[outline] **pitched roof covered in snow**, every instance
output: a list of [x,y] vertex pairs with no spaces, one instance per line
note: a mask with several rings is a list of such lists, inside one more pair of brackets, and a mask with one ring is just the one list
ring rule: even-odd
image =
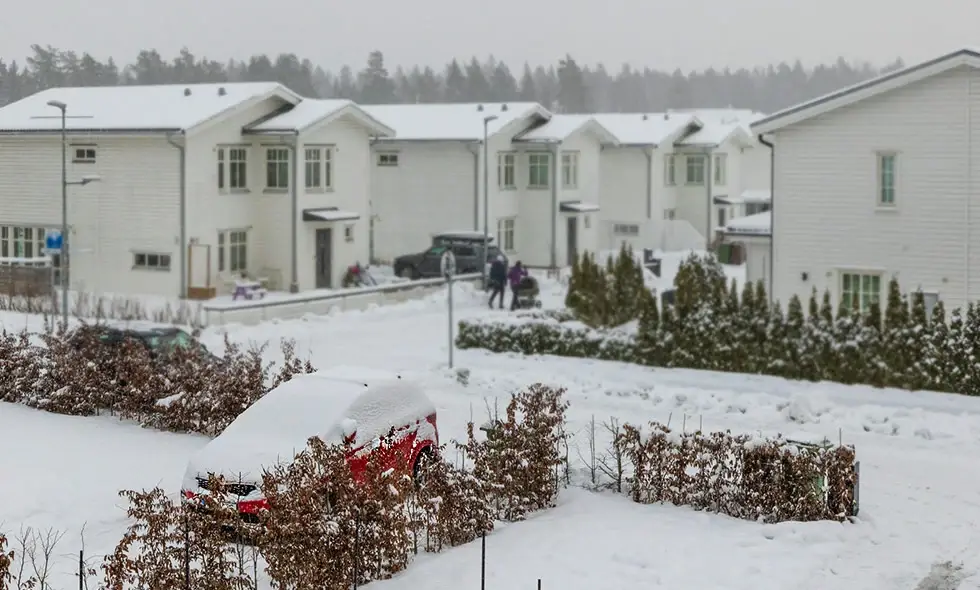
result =
[[537,103],[455,103],[451,104],[411,104],[367,105],[362,107],[366,112],[395,131],[395,140],[418,141],[478,141],[483,139],[485,118],[492,116],[497,118],[487,124],[488,135],[493,135],[514,121],[535,115],[548,120],[552,114]]
[[251,101],[276,96],[294,104],[302,99],[279,83],[234,83],[54,88],[42,91],[0,108],[0,132],[42,132],[61,131],[61,116],[58,109],[46,104],[50,101],[59,101],[67,106],[66,127],[69,131],[106,132],[145,131],[159,132],[188,130]]
[[752,132],[756,134],[766,134],[820,115],[938,75],[963,66],[980,70],[980,50],[969,48],[960,48],[932,59],[889,73],[874,78],[798,104],[770,115],[753,123]]
[[590,132],[598,138],[603,144],[618,144],[618,139],[613,133],[600,123],[595,115],[579,114],[557,114],[543,124],[528,131],[518,134],[514,139],[519,141],[538,142],[560,142],[579,132]]
[[699,109],[683,112],[695,116],[703,125],[699,130],[679,140],[677,144],[683,146],[718,146],[734,135],[739,134],[744,141],[752,138],[750,126],[753,122],[763,119],[766,115],[751,110],[730,108],[728,109]]
[[770,211],[765,212],[734,219],[729,222],[725,228],[725,233],[731,235],[744,235],[769,236],[771,233],[771,228],[772,220]]
[[394,135],[394,130],[372,116],[352,101],[343,99],[303,99],[300,103],[295,105],[289,110],[248,127],[248,131],[258,133],[287,132],[296,132],[301,133],[321,123],[346,116],[353,118],[370,130],[371,135],[385,137]]
[[592,116],[602,125],[613,133],[621,145],[635,145],[656,146],[666,142],[671,141],[693,125],[697,126],[699,122],[695,116],[688,114],[656,113],[601,113]]

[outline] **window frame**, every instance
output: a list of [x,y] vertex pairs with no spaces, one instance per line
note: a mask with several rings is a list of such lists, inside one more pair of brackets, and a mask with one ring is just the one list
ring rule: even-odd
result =
[[728,154],[722,153],[713,154],[712,178],[714,186],[722,187],[727,185],[727,164]]
[[344,227],[344,236],[345,242],[349,243],[353,243],[355,240],[355,236],[354,234],[355,228],[354,224],[346,224]]
[[664,161],[664,186],[677,186],[676,171],[676,153],[665,154]]
[[[154,251],[132,250],[133,261],[131,270],[157,272],[169,272],[172,270],[173,260],[171,253]],[[156,264],[152,263],[152,259],[156,259]]]
[[516,152],[511,151],[497,153],[497,184],[499,190],[517,190],[516,175]]
[[676,209],[672,208],[665,208],[663,211],[663,220],[676,220]]
[[248,270],[249,230],[245,228],[230,228],[217,231],[217,252],[218,272],[239,274]]
[[[265,146],[265,153],[266,168],[265,181],[265,190],[268,192],[283,192],[288,190],[290,185],[290,149],[276,146]],[[277,157],[284,155],[284,159]]]
[[[852,310],[863,314],[867,312],[872,302],[876,301],[881,306],[884,281],[882,272],[867,270],[848,270],[838,271],[838,284],[839,294],[838,303],[842,306],[846,305]],[[856,279],[859,284],[856,291],[849,284]],[[866,279],[869,284],[869,290],[865,292]],[[876,281],[877,287],[877,294],[872,289]],[[851,297],[857,297],[857,301],[851,301]]]
[[[541,151],[531,151],[527,153],[528,169],[528,173],[527,188],[533,190],[546,190],[550,188],[551,184],[551,152]],[[543,184],[540,179],[535,177],[541,174],[543,168]]]
[[516,217],[507,217],[503,218],[498,218],[497,231],[497,246],[505,253],[512,253],[516,251],[515,245],[516,227]]
[[613,223],[612,228],[612,232],[614,236],[629,237],[635,237],[639,236],[639,224],[627,223]]
[[[898,171],[899,156],[898,152],[894,151],[885,150],[876,152],[876,191],[875,200],[877,208],[888,209],[894,209],[897,205]],[[891,169],[886,171],[885,161],[891,162]],[[887,186],[886,177],[890,182],[890,186]],[[886,199],[886,192],[890,193]]]
[[97,144],[92,144],[74,143],[69,146],[71,151],[73,164],[82,164],[84,165],[97,163]]
[[[688,154],[685,158],[685,185],[690,186],[704,186],[706,178],[707,158],[704,154]],[[700,170],[700,181],[692,175],[692,171],[697,171]],[[700,162],[700,166],[691,166],[695,162]]]
[[304,147],[304,186],[307,191],[323,190],[323,170],[322,149],[318,147],[307,147]]
[[579,156],[580,152],[576,151],[563,151],[561,154],[561,162],[562,168],[561,172],[562,178],[562,189],[576,190],[578,188],[579,166]]
[[238,145],[231,146],[225,146],[227,150],[227,172],[226,177],[228,190],[232,192],[248,191],[248,164],[249,150],[248,146]]
[[376,154],[376,165],[380,167],[398,167],[400,164],[399,151],[378,151]]

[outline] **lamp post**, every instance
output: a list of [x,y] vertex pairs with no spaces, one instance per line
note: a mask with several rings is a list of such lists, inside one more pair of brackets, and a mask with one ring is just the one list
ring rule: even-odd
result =
[[85,185],[102,179],[96,175],[86,175],[81,180],[69,182],[67,178],[67,131],[66,127],[67,113],[67,106],[63,101],[51,100],[46,104],[61,111],[61,203],[62,209],[61,232],[62,240],[60,270],[63,295],[62,306],[62,320],[64,327],[67,327],[69,300],[69,277],[68,226],[68,205],[67,194],[69,185]]
[[488,263],[489,245],[488,206],[489,179],[488,168],[488,127],[489,123],[497,119],[498,115],[489,115],[484,117],[483,122],[483,200],[483,230],[484,235],[483,246],[483,251],[484,263],[482,266],[482,278],[484,291],[488,288],[489,284],[488,279]]

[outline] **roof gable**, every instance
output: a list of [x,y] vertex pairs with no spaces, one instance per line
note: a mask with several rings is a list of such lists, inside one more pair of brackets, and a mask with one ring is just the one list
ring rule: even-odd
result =
[[252,133],[303,133],[341,118],[348,117],[365,127],[370,135],[378,137],[394,136],[394,130],[372,116],[352,101],[341,99],[305,99],[287,111],[265,119],[246,127],[246,131]]
[[688,112],[696,117],[702,123],[700,128],[678,139],[676,143],[680,146],[716,147],[733,138],[744,144],[750,143],[751,139],[750,125],[754,122],[763,119],[766,115],[751,110],[741,109],[700,109]]
[[292,103],[299,102],[300,97],[278,83],[257,82],[253,83],[226,83],[208,84],[54,88],[42,91],[6,106],[0,109],[0,132],[52,132],[61,130],[61,118],[57,110],[46,103],[59,100],[67,105],[66,128],[70,131],[101,132],[150,131],[187,131],[214,120],[244,105],[275,96]]
[[775,113],[753,123],[750,130],[756,134],[766,134],[829,112],[909,85],[964,66],[980,69],[980,51],[964,48],[900,70],[895,71],[796,105]]
[[519,133],[514,139],[520,141],[561,142],[580,132],[587,132],[594,136],[600,143],[615,145],[619,143],[619,139],[592,115],[577,115],[557,114],[543,124],[527,131]]
[[537,103],[454,103],[450,104],[399,104],[362,106],[364,111],[393,129],[395,133],[394,140],[415,141],[479,141],[483,138],[485,118],[497,117],[486,125],[489,136],[511,127],[513,123],[539,116],[548,118],[552,115]]

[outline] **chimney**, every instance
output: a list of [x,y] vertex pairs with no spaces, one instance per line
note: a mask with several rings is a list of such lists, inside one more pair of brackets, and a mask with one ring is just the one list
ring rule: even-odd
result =
[[188,87],[187,86],[184,90],[184,96],[190,96],[191,94],[191,89]]
[[219,87],[218,90],[218,95],[221,96],[225,96],[227,93],[225,88],[223,87]]
[[643,114],[642,116],[642,120],[645,121],[649,118],[647,114]]
[[664,115],[664,120],[669,120],[670,116],[671,115],[667,112],[665,112]]
[[503,112],[507,112],[508,110],[508,106],[505,102],[503,105],[502,103],[501,110]]
[[483,112],[484,110],[484,108],[482,104],[478,104],[477,107],[477,111],[479,112]]

